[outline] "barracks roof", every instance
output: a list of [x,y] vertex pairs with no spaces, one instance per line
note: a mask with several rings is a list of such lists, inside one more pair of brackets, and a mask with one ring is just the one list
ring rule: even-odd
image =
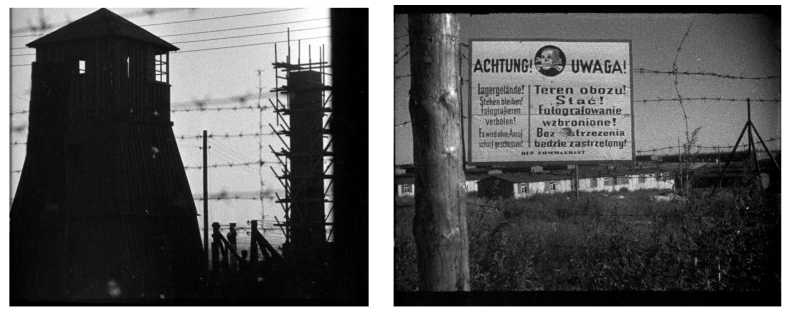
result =
[[[486,179],[491,178],[497,178],[515,183],[530,182],[552,181],[557,180],[570,180],[576,178],[573,173],[568,172],[566,173],[559,173],[555,174],[549,173],[505,173],[489,175]],[[611,177],[635,175],[648,175],[668,172],[669,171],[652,168],[646,168],[642,169],[630,169],[608,170],[610,171],[596,169],[584,171],[584,169],[580,170],[579,179],[598,177]]]

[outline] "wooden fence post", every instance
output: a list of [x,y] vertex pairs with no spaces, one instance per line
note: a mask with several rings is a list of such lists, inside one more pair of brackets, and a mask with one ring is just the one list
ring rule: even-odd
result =
[[419,278],[420,291],[469,291],[468,243],[466,220],[466,197],[461,134],[462,111],[458,105],[458,80],[459,24],[455,14],[411,14],[409,18],[411,75],[411,83],[409,107],[412,126],[415,172],[415,213],[413,229],[417,247]]
[[[236,223],[230,223],[230,228],[227,237],[231,247],[232,247],[233,251],[238,251],[236,237],[237,235],[235,225],[236,227]],[[230,266],[231,270],[237,270],[237,261],[234,257],[230,257]]]
[[258,260],[258,244],[254,237],[254,232],[257,231],[257,220],[250,220],[250,227],[251,243],[249,252],[250,254],[249,264],[254,268],[257,268]]
[[220,266],[219,256],[221,240],[216,235],[221,235],[219,231],[220,226],[218,222],[215,222],[211,224],[213,229],[212,238],[211,248],[212,262],[212,270],[215,274],[219,272]]

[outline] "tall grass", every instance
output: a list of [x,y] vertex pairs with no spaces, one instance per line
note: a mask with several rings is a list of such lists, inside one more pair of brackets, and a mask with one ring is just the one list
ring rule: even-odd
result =
[[[647,199],[658,191],[639,191],[612,195],[623,195],[625,199],[617,199],[606,193],[590,193],[577,200],[563,194],[534,196],[528,199],[490,200],[474,197],[468,199],[468,221],[470,245],[471,290],[484,291],[598,290],[701,291],[766,291],[779,289],[780,216],[778,195],[735,188],[720,191],[716,196],[703,198],[700,194],[692,193],[686,201],[652,202]],[[414,211],[413,201],[400,198],[396,203],[396,265],[396,291],[416,291],[417,279],[416,252],[411,227]]]

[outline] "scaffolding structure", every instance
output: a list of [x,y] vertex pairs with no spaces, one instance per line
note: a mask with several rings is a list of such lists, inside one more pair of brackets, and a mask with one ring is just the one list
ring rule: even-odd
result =
[[277,46],[275,45],[275,61],[272,65],[275,70],[275,88],[269,91],[275,93],[275,101],[270,100],[277,118],[276,127],[269,125],[283,144],[279,151],[269,146],[283,167],[281,171],[271,170],[285,189],[284,198],[277,194],[277,201],[284,211],[285,221],[275,218],[285,237],[285,242],[282,248],[284,260],[303,265],[325,264],[328,256],[328,243],[331,239],[334,225],[330,219],[333,208],[333,201],[329,192],[332,186],[332,139],[328,129],[332,111],[330,101],[332,97],[331,87],[326,85],[327,70],[331,67],[325,58],[325,49],[322,45],[319,49],[319,58],[317,62],[312,62],[311,49],[308,45],[308,63],[301,62],[301,43],[298,44],[298,53],[296,63],[292,64],[290,43],[289,39],[287,56],[285,62],[277,61]]

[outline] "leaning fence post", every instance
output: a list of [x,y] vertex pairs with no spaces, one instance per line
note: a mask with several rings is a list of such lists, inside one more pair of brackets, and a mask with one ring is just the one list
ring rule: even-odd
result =
[[221,244],[221,240],[218,237],[218,235],[221,235],[219,231],[220,224],[217,221],[212,224],[213,231],[211,248],[212,260],[212,270],[215,274],[218,273],[220,265],[219,260],[219,245]]
[[[237,251],[237,244],[236,237],[237,235],[235,225],[236,227],[236,223],[230,223],[230,227],[229,232],[227,236],[228,240],[233,251]],[[237,270],[237,261],[235,257],[231,257],[230,260],[230,266],[231,270]]]

